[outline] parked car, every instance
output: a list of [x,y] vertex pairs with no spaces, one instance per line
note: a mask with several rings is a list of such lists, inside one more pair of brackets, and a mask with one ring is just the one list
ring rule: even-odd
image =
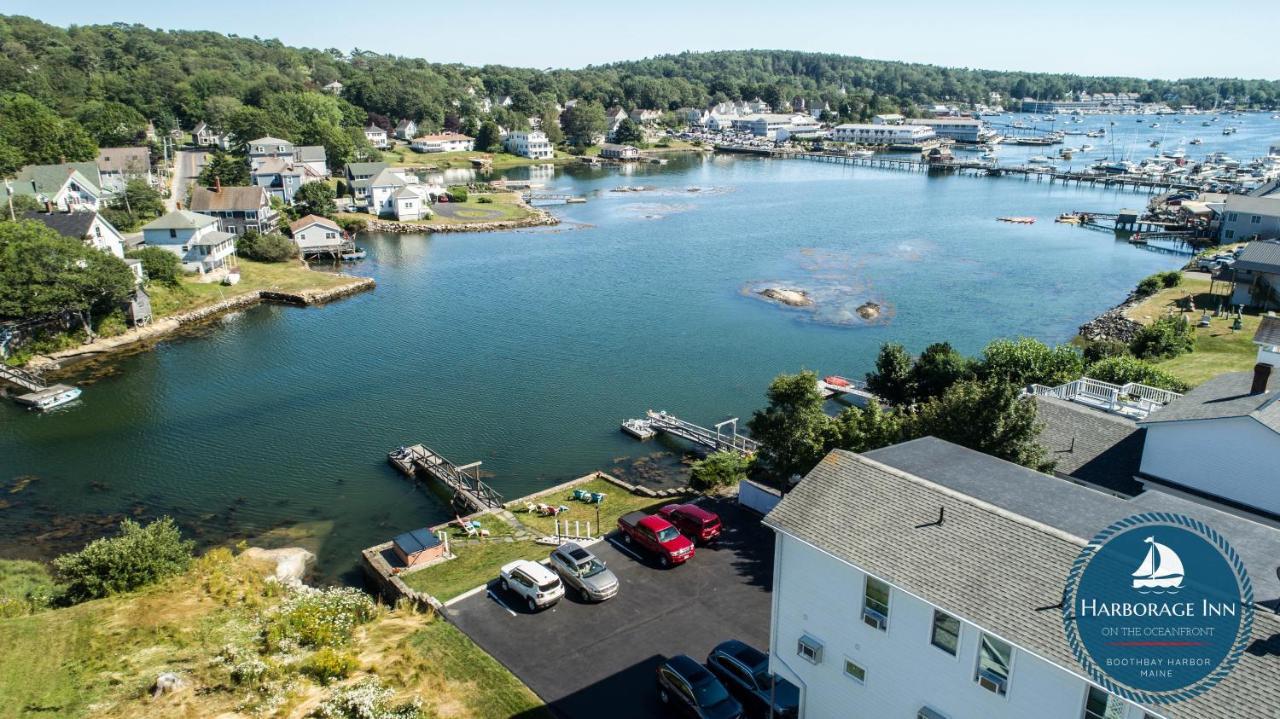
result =
[[1197,259],[1196,264],[1196,268],[1200,270],[1206,270],[1211,271],[1215,270],[1223,264],[1223,260],[1217,255],[1210,257],[1202,257]]
[[635,511],[620,517],[618,521],[618,528],[626,544],[638,547],[649,553],[656,555],[662,567],[667,567],[683,563],[694,557],[695,551],[693,542],[678,531],[668,520],[656,515],[647,515],[643,512]]
[[717,514],[693,504],[671,504],[658,509],[658,515],[672,523],[682,534],[691,539],[696,543],[708,543],[715,540],[721,534],[722,524]]
[[771,673],[768,668],[769,658],[767,654],[739,640],[728,640],[716,646],[707,657],[706,666],[743,705],[749,715],[759,717],[770,717],[769,708],[771,700],[773,705],[773,717],[777,719],[796,719],[799,709],[799,690],[794,684]]
[[690,717],[701,719],[738,719],[743,716],[741,704],[732,697],[718,679],[688,655],[679,655],[667,660],[658,667],[657,676],[659,698],[663,705]]
[[560,577],[565,586],[577,590],[583,598],[592,601],[604,601],[616,595],[619,588],[619,581],[612,571],[607,568],[605,562],[575,542],[568,542],[559,547],[550,554],[550,566]]
[[564,587],[557,575],[540,563],[528,560],[516,560],[503,566],[500,571],[500,580],[502,589],[524,598],[530,610],[535,611],[552,606],[564,596]]

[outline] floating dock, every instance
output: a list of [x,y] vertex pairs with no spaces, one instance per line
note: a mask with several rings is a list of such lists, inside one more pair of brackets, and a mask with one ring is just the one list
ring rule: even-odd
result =
[[422,444],[398,448],[388,453],[388,462],[407,476],[413,478],[425,478],[434,480],[452,493],[451,502],[455,511],[465,514],[503,507],[503,496],[480,480],[478,469],[481,462],[458,466]]
[[859,407],[865,407],[874,399],[878,399],[875,394],[868,389],[865,381],[847,378],[835,375],[831,375],[818,380],[817,385],[819,394],[825,399],[838,396]]
[[732,451],[745,456],[753,455],[759,450],[759,442],[737,432],[737,417],[716,424],[712,430],[681,419],[664,411],[647,410],[645,418],[628,420],[623,423],[623,430],[639,439],[646,439],[659,433],[665,433],[688,441],[712,451]]

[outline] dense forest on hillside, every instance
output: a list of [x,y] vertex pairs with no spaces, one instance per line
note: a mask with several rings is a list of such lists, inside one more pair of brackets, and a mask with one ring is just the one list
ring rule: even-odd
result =
[[[817,53],[768,50],[685,53],[573,70],[541,70],[495,66],[472,67],[351,50],[293,48],[271,39],[247,38],[202,31],[167,31],[123,24],[61,28],[24,17],[0,16],[0,103],[0,120],[11,120],[0,131],[0,173],[20,161],[55,161],[57,157],[83,159],[85,137],[101,145],[123,142],[149,119],[160,129],[189,128],[202,119],[223,130],[266,131],[297,141],[323,143],[339,156],[349,155],[361,139],[353,131],[368,118],[380,123],[403,117],[417,118],[424,129],[457,128],[481,115],[479,103],[485,98],[510,95],[513,105],[493,112],[499,125],[519,127],[529,115],[546,115],[548,106],[577,98],[605,105],[667,109],[758,97],[778,107],[798,97],[817,104],[827,103],[843,118],[864,118],[873,113],[898,110],[908,114],[931,102],[987,102],[993,92],[1003,97],[1063,98],[1079,92],[1140,92],[1144,99],[1211,107],[1230,99],[1241,105],[1269,106],[1280,98],[1280,82],[1206,78],[1172,81],[959,69]],[[19,117],[34,112],[25,95],[65,120],[53,147],[35,147],[15,123],[30,129],[34,123]],[[317,99],[316,90],[336,79],[345,85],[341,100]]]

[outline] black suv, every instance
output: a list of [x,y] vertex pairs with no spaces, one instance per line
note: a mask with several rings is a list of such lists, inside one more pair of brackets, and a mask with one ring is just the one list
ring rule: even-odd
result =
[[695,660],[686,655],[678,655],[667,660],[658,667],[657,678],[659,697],[664,706],[678,711],[686,716],[701,719],[742,719],[742,707],[726,690],[719,680]]
[[[787,680],[769,673],[769,655],[738,640],[728,640],[715,647],[707,657],[706,666],[745,707],[751,716],[778,719],[793,719],[798,716],[799,700],[799,689]],[[773,713],[768,712],[772,698]]]

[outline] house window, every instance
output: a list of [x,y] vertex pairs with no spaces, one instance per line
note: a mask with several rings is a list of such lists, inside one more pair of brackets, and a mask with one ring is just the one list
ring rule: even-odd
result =
[[889,614],[889,605],[890,589],[889,584],[869,576],[866,579],[864,594],[863,619],[865,623],[882,631],[886,631]]
[[100,238],[102,235],[101,227],[99,226],[95,226],[94,228],[95,236]]
[[1083,719],[1123,719],[1126,712],[1125,702],[1098,687],[1090,686],[1087,693]]
[[865,682],[865,669],[856,663],[845,657],[844,664],[844,672],[845,676],[861,684]]
[[1233,212],[1229,212],[1227,215],[1227,220],[1231,222],[1237,221],[1238,217],[1237,213]]
[[1012,647],[1007,643],[983,632],[980,638],[980,643],[978,655],[978,663],[975,679],[982,687],[1000,695],[1005,695],[1007,691],[1012,657]]
[[1251,218],[1251,224],[1260,224],[1262,218],[1258,215],[1253,215]]
[[822,644],[808,635],[802,635],[798,641],[797,653],[801,657],[814,664],[820,664],[822,657]]
[[176,238],[177,234],[176,229],[169,229],[169,237],[172,238]]
[[918,710],[916,719],[948,719],[945,715],[938,711],[927,706],[923,706]]
[[935,610],[933,619],[931,641],[932,645],[939,648],[953,656],[957,654],[958,649],[960,625],[959,619],[941,611]]
[[1234,230],[1226,230],[1225,233],[1225,238],[1228,239],[1233,239],[1234,235]]

